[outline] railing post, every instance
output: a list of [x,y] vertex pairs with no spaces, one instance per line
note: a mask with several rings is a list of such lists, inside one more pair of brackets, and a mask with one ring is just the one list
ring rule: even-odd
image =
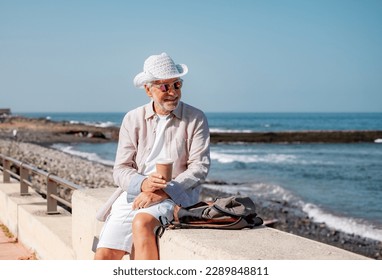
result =
[[3,183],[10,183],[10,173],[9,173],[11,165],[10,166],[10,161],[5,158],[3,158]]
[[54,180],[50,179],[50,175],[52,175],[53,174],[48,174],[47,179],[47,214],[56,214],[58,213],[57,208],[57,200],[52,197],[51,195],[57,195],[57,187],[58,185]]
[[23,166],[23,162],[20,166],[20,195],[24,196],[29,195],[30,195],[28,191],[28,187],[29,187],[26,181],[28,180],[29,174],[29,170]]

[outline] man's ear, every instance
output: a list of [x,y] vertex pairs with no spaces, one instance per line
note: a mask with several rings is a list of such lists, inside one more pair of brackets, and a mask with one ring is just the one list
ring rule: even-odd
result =
[[146,94],[150,97],[152,97],[152,94],[149,87],[146,85],[144,85],[144,90],[145,88]]

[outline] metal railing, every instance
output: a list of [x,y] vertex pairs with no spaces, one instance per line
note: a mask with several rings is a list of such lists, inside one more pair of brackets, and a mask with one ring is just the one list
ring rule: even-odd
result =
[[[72,209],[72,205],[71,202],[58,196],[58,186],[66,187],[72,190],[84,189],[83,187],[75,184],[69,181],[31,165],[25,163],[17,160],[13,158],[0,154],[0,159],[2,163],[1,169],[3,173],[3,183],[11,183],[11,177],[17,179],[20,183],[20,195],[24,196],[29,195],[29,187],[34,188],[30,179],[30,175],[33,174],[39,175],[46,178],[46,182],[46,193],[45,193],[47,201],[47,214],[59,214],[57,207],[58,203],[64,205],[70,209]],[[11,169],[19,169],[19,175]]]

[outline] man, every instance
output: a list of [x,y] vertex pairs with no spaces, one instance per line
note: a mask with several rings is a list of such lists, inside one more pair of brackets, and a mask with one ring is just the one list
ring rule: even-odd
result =
[[[134,86],[144,88],[146,93],[151,99],[150,103],[128,112],[125,116],[120,129],[119,140],[113,174],[115,182],[119,187],[100,212],[98,218],[102,220],[106,219],[94,259],[122,259],[125,254],[130,254],[130,259],[160,259],[156,241],[155,228],[160,225],[160,221],[171,221],[173,217],[173,210],[175,205],[186,207],[199,201],[200,186],[206,177],[210,168],[209,131],[207,120],[203,112],[180,101],[183,82],[181,77],[187,74],[188,70],[187,66],[183,64],[175,64],[171,57],[163,53],[159,55],[153,55],[146,59],[142,72],[137,75],[134,80]],[[173,160],[173,179],[168,183],[155,169],[155,162],[161,158],[167,158]]]

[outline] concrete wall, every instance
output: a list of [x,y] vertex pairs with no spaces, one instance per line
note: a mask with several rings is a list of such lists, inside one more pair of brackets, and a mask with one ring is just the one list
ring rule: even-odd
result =
[[[72,218],[70,214],[63,209],[59,209],[60,215],[46,215],[46,200],[31,189],[29,196],[20,196],[19,191],[19,183],[14,183],[6,184],[0,183],[0,221],[6,225],[9,229],[23,244],[36,253],[37,258],[53,260],[75,259],[75,254],[72,245]],[[0,180],[2,181],[1,175]]]
[[[103,224],[95,219],[95,214],[99,208],[115,189],[110,188],[100,189],[88,189],[81,191],[75,191],[72,198],[73,209],[71,215],[61,208],[60,215],[45,215],[46,207],[45,200],[31,190],[31,196],[21,197],[18,193],[19,185],[14,183],[8,184],[0,184],[0,219],[19,239],[22,243],[34,250],[39,259],[77,259],[82,260],[93,259],[94,254],[92,250],[93,238],[99,235]],[[343,259],[347,260],[354,259],[366,259],[365,257],[328,245],[266,227],[259,227],[255,229],[234,231],[200,229],[196,230],[187,229],[183,230],[166,230],[159,242],[161,259],[184,260],[199,259],[262,259],[269,260],[274,259],[278,260],[287,259],[291,260],[306,259]]]

